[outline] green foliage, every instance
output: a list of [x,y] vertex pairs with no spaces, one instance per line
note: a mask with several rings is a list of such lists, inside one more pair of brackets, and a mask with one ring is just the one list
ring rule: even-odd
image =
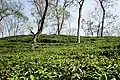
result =
[[25,20],[28,20],[28,17],[26,16],[18,10],[13,10],[18,18],[21,18]]
[[8,37],[0,39],[0,79],[3,80],[7,80],[5,79],[12,80],[83,80],[119,80],[120,78],[120,37],[105,37],[101,38],[97,37],[82,37],[81,44],[75,43],[75,38],[77,37],[72,36],[68,36],[62,35],[58,36],[54,35],[43,35],[37,40],[41,43],[37,43],[35,52],[30,50],[31,44],[30,46],[30,41],[32,38],[32,36],[22,36]]

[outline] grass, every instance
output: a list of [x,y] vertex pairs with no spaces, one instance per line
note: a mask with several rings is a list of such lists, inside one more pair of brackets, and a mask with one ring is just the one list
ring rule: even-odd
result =
[[102,37],[104,38],[96,37],[83,37],[81,38],[81,42],[80,44],[76,43],[75,37],[73,36],[69,36],[71,37],[64,35],[59,36],[53,35],[42,35],[38,40],[35,51],[31,51],[30,47],[31,49],[30,41],[32,37],[30,36],[18,36],[2,38],[0,40],[0,80],[7,80],[5,79],[12,80],[83,80],[119,80],[120,78],[120,37]]

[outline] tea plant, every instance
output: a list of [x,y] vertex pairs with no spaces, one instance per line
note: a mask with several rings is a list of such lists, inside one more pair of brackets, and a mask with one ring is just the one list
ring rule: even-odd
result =
[[82,37],[81,43],[79,44],[75,43],[75,38],[74,36],[68,37],[70,36],[60,36],[52,35],[48,36],[43,34],[42,38],[39,38],[38,42],[41,42],[36,45],[36,50],[32,52],[30,47],[31,47],[30,43],[31,37],[29,36],[20,36],[4,38],[0,39],[0,80],[4,80],[8,79],[9,80],[119,80],[120,78],[120,45],[119,43],[120,37],[105,37],[101,38],[95,37]]

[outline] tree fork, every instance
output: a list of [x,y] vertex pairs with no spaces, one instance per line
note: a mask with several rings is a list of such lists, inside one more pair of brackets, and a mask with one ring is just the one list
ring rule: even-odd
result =
[[[48,0],[44,0],[46,1],[46,4],[44,12],[42,17],[40,21],[39,19],[38,30],[36,34],[32,33],[33,34],[33,38],[31,43],[32,45],[32,50],[36,49],[35,48],[35,45],[37,41],[38,36],[40,35],[43,29],[45,19],[48,7],[48,3],[49,5]],[[37,10],[39,11],[38,8]]]

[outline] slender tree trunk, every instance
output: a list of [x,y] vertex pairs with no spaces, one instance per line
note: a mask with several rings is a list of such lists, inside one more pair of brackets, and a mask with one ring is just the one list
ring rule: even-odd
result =
[[91,30],[91,35],[93,38],[94,33],[91,28],[90,32]]
[[15,36],[15,24],[13,28],[14,28],[13,30],[14,30],[13,34],[14,32],[14,36]]
[[59,36],[63,27],[65,15],[64,11],[63,13],[62,20],[59,30]]
[[57,17],[58,24],[57,25],[57,34],[60,35],[60,31],[59,30],[60,26],[59,17]]
[[8,33],[10,37],[10,30],[8,30]]
[[33,36],[32,43],[32,50],[35,50],[35,45],[37,41],[38,36],[40,35],[43,29],[45,18],[47,13],[48,5],[48,0],[44,0],[46,1],[46,4],[44,12],[42,17],[40,21],[39,19],[38,30],[36,34],[35,35],[32,31]]
[[80,25],[81,13],[81,8],[79,8],[79,12],[78,23],[77,36],[77,42],[80,43]]
[[2,37],[3,38],[4,37],[4,33],[2,32],[1,31]]
[[97,31],[97,38],[99,35],[99,28]]
[[35,46],[37,41],[38,35],[37,33],[33,35],[32,41],[31,46],[32,44],[32,50],[35,50]]
[[[58,35],[60,35],[60,30],[58,29],[57,33],[58,31]],[[59,28],[59,27],[58,26],[58,28]]]
[[101,30],[101,38],[103,35],[104,24],[105,14],[105,10],[103,5],[103,1],[100,1],[100,4],[103,11],[102,21]]
[[97,31],[97,38],[99,36],[100,26],[100,22],[97,27],[98,28]]
[[102,21],[101,32],[101,38],[103,35],[104,24],[105,14],[105,10],[103,8],[103,14]]
[[82,9],[84,2],[84,0],[81,0],[79,3],[80,6],[79,11],[78,23],[77,36],[77,42],[80,43],[80,22],[81,24],[80,20],[81,22],[81,17]]
[[60,26],[60,18],[58,14],[58,8],[57,10],[59,0],[56,0],[55,10],[56,12],[57,24],[57,29],[56,34],[59,35],[60,35],[60,30],[59,32]]

